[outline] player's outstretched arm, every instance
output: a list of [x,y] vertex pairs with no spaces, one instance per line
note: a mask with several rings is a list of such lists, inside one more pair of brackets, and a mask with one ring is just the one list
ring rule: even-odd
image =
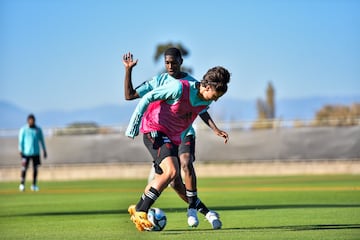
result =
[[125,67],[125,71],[124,88],[124,93],[126,101],[127,100],[132,100],[138,98],[140,97],[133,87],[132,80],[132,68],[137,65],[138,60],[133,61],[133,54],[130,53],[132,52],[130,52],[123,55],[123,63]]
[[219,129],[216,125],[214,121],[212,119],[208,112],[207,111],[200,114],[201,119],[213,130],[215,134],[225,139],[224,141],[225,145],[228,141],[229,139],[228,133],[224,131]]

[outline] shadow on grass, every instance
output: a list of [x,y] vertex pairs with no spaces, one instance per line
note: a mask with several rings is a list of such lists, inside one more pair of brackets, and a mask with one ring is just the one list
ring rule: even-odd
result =
[[[323,224],[325,225],[299,225],[283,226],[279,226],[257,227],[247,227],[241,228],[243,227],[235,228],[224,228],[220,230],[216,230],[219,231],[252,231],[261,232],[278,230],[281,231],[301,231],[328,230],[332,230],[355,229],[360,229],[360,224],[333,224],[329,225]],[[190,232],[204,233],[209,232],[209,230],[197,229],[188,229],[186,230],[167,230],[162,233],[165,235],[175,235],[183,233]]]
[[360,229],[360,224],[322,224],[318,225],[300,225],[280,226],[259,227],[255,227],[235,228],[228,228],[228,230],[232,230],[230,229],[237,230],[251,231],[255,230],[257,231],[266,230],[264,231],[271,230],[280,230],[297,231],[318,230],[326,230],[347,229]]
[[[220,211],[231,211],[252,210],[261,210],[284,209],[299,209],[322,208],[353,208],[360,207],[360,204],[291,204],[289,205],[258,205],[236,206],[213,206],[210,208]],[[83,215],[95,215],[118,214],[128,214],[127,210],[128,209],[110,210],[100,210],[78,211],[68,211],[48,212],[26,213],[10,215],[0,215],[3,217],[15,217],[22,216],[26,217],[26,216],[30,217],[35,216],[65,216],[72,215],[70,216]],[[185,212],[187,208],[161,208],[166,212]]]
[[213,209],[225,211],[242,210],[262,210],[283,209],[301,209],[322,208],[353,208],[360,207],[360,204],[284,204],[282,205],[253,205],[233,206],[216,206],[210,207]]

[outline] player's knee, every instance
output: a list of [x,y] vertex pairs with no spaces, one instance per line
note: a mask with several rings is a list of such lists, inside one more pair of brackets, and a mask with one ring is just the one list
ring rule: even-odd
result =
[[178,171],[175,167],[174,169],[171,169],[168,174],[170,180],[172,181],[177,177],[179,172]]
[[171,167],[167,168],[167,171],[162,174],[165,174],[168,180],[171,181],[172,181],[178,176],[179,172],[177,168],[175,167]]
[[161,163],[164,164],[160,167],[162,168],[163,172],[161,175],[167,179],[168,183],[169,183],[175,179],[179,174],[179,170],[178,159],[174,157],[166,159]]
[[190,153],[182,153],[180,157],[180,161],[181,169],[186,173],[190,171],[192,167],[192,163],[191,159],[192,157]]

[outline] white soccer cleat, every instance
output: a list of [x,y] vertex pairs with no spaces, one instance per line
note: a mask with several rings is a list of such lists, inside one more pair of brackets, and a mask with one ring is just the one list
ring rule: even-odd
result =
[[21,192],[25,191],[25,185],[24,184],[20,184],[19,187],[19,191],[21,191]]
[[214,211],[210,211],[206,214],[205,218],[206,216],[206,218],[212,226],[213,229],[221,229],[222,225],[222,224],[219,218],[219,214]]
[[31,190],[36,192],[39,191],[39,187],[36,185],[32,185],[31,188]]
[[199,221],[197,215],[197,210],[192,208],[189,208],[188,211],[187,215],[188,217],[188,225],[191,227],[197,227],[199,223]]

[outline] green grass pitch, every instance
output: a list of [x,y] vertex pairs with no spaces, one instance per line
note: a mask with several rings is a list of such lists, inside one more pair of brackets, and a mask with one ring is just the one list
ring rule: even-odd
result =
[[168,220],[166,228],[161,232],[138,232],[129,218],[126,207],[138,201],[146,180],[108,180],[61,182],[40,182],[41,191],[36,193],[31,192],[27,183],[27,191],[23,193],[18,192],[18,183],[0,183],[0,239],[109,239],[198,239],[202,240],[215,239],[313,239],[360,239],[360,175],[333,175],[327,176],[252,177],[226,178],[199,178],[198,183],[199,197],[212,209],[217,210],[224,225],[221,230],[212,230],[209,223],[205,221],[203,216],[199,214],[200,222],[199,227],[192,229],[187,226],[186,207],[171,188],[165,190],[154,206],[165,210]]

